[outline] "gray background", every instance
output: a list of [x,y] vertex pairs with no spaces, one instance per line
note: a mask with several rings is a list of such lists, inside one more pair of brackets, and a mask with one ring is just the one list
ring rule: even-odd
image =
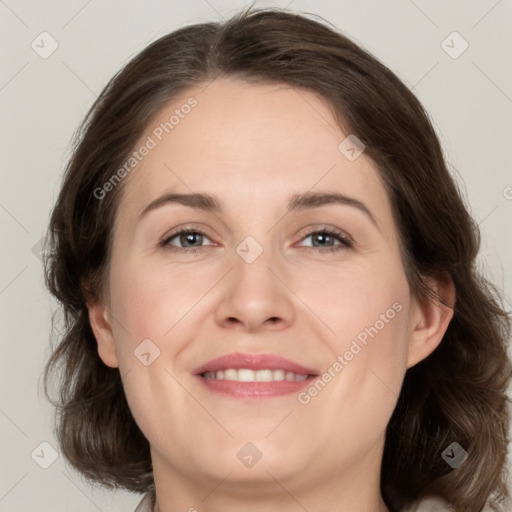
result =
[[[46,442],[58,450],[52,431],[52,411],[40,391],[40,376],[49,351],[50,314],[55,305],[45,290],[38,249],[69,153],[71,137],[90,105],[113,74],[130,58],[159,36],[187,24],[224,19],[249,2],[213,0],[126,2],[91,0],[28,2],[0,0],[0,27],[2,50],[0,75],[1,143],[0,233],[2,245],[2,263],[0,267],[1,367],[0,433],[1,437],[0,511],[132,511],[139,496],[91,488],[59,458],[45,470],[39,466],[51,463],[51,449],[39,443]],[[275,5],[320,15],[382,60],[415,92],[433,118],[447,158],[483,234],[479,263],[484,273],[504,292],[512,288],[510,220],[512,211],[512,179],[510,163],[512,116],[511,22],[512,4],[510,0],[453,1],[449,2],[416,0],[317,1],[256,2],[257,6]],[[34,40],[39,52],[51,50],[49,36],[39,36],[45,30],[59,45],[53,54],[44,59],[30,46]],[[463,41],[452,36],[443,42],[455,30],[470,44],[465,52],[454,58],[463,48]],[[509,291],[506,308],[510,309]]]

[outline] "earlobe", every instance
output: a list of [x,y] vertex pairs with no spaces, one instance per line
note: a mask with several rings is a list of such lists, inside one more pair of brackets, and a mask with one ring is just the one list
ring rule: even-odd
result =
[[445,274],[442,277],[429,279],[429,285],[434,289],[441,300],[439,301],[432,301],[425,305],[415,303],[413,329],[410,335],[407,363],[408,369],[427,357],[436,349],[441,342],[450,322],[453,318],[456,295],[455,288],[451,275]]
[[107,307],[97,300],[95,300],[87,303],[90,324],[97,342],[98,349],[98,353],[105,365],[113,368],[118,367],[118,362],[115,347],[114,339]]

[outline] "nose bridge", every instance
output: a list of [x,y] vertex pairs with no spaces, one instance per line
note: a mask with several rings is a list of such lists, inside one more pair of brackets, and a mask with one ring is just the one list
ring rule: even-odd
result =
[[[273,248],[270,235],[260,242],[254,237],[249,235],[240,242],[235,250],[236,255],[233,257],[234,269],[234,274],[233,278],[236,291],[239,297],[254,303],[261,300],[268,300],[268,296],[275,296],[279,295],[281,291],[279,289],[282,285],[276,277],[277,257],[276,250]],[[261,234],[258,238],[261,240]]]
[[[275,246],[271,242],[271,232],[260,242],[253,236],[247,236],[236,246],[232,259],[233,269],[222,293],[217,310],[217,321],[221,323],[237,321],[248,329],[254,330],[266,323],[274,325],[291,323],[293,316],[293,309],[288,290],[278,277],[279,273],[279,259]],[[260,241],[263,236],[259,235]]]

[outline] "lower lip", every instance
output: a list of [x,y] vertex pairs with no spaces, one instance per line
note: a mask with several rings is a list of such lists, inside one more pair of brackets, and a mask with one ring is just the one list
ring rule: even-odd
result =
[[311,376],[304,380],[300,381],[289,381],[251,382],[245,382],[224,380],[206,379],[198,375],[196,377],[211,391],[221,394],[237,398],[256,399],[270,398],[299,392],[304,388],[310,385],[316,377]]

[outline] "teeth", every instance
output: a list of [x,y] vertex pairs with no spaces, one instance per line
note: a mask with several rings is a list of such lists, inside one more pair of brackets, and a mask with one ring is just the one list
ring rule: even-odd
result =
[[220,370],[216,372],[205,372],[202,374],[205,379],[216,380],[224,380],[244,382],[255,382],[288,381],[302,381],[307,379],[308,375],[302,374],[298,374],[280,369],[275,370],[265,369],[255,371],[250,369],[232,369]]
[[[238,380],[238,373],[236,369],[228,369],[224,370],[224,379],[232,381],[233,380]],[[218,377],[216,376],[216,374],[214,378]]]

